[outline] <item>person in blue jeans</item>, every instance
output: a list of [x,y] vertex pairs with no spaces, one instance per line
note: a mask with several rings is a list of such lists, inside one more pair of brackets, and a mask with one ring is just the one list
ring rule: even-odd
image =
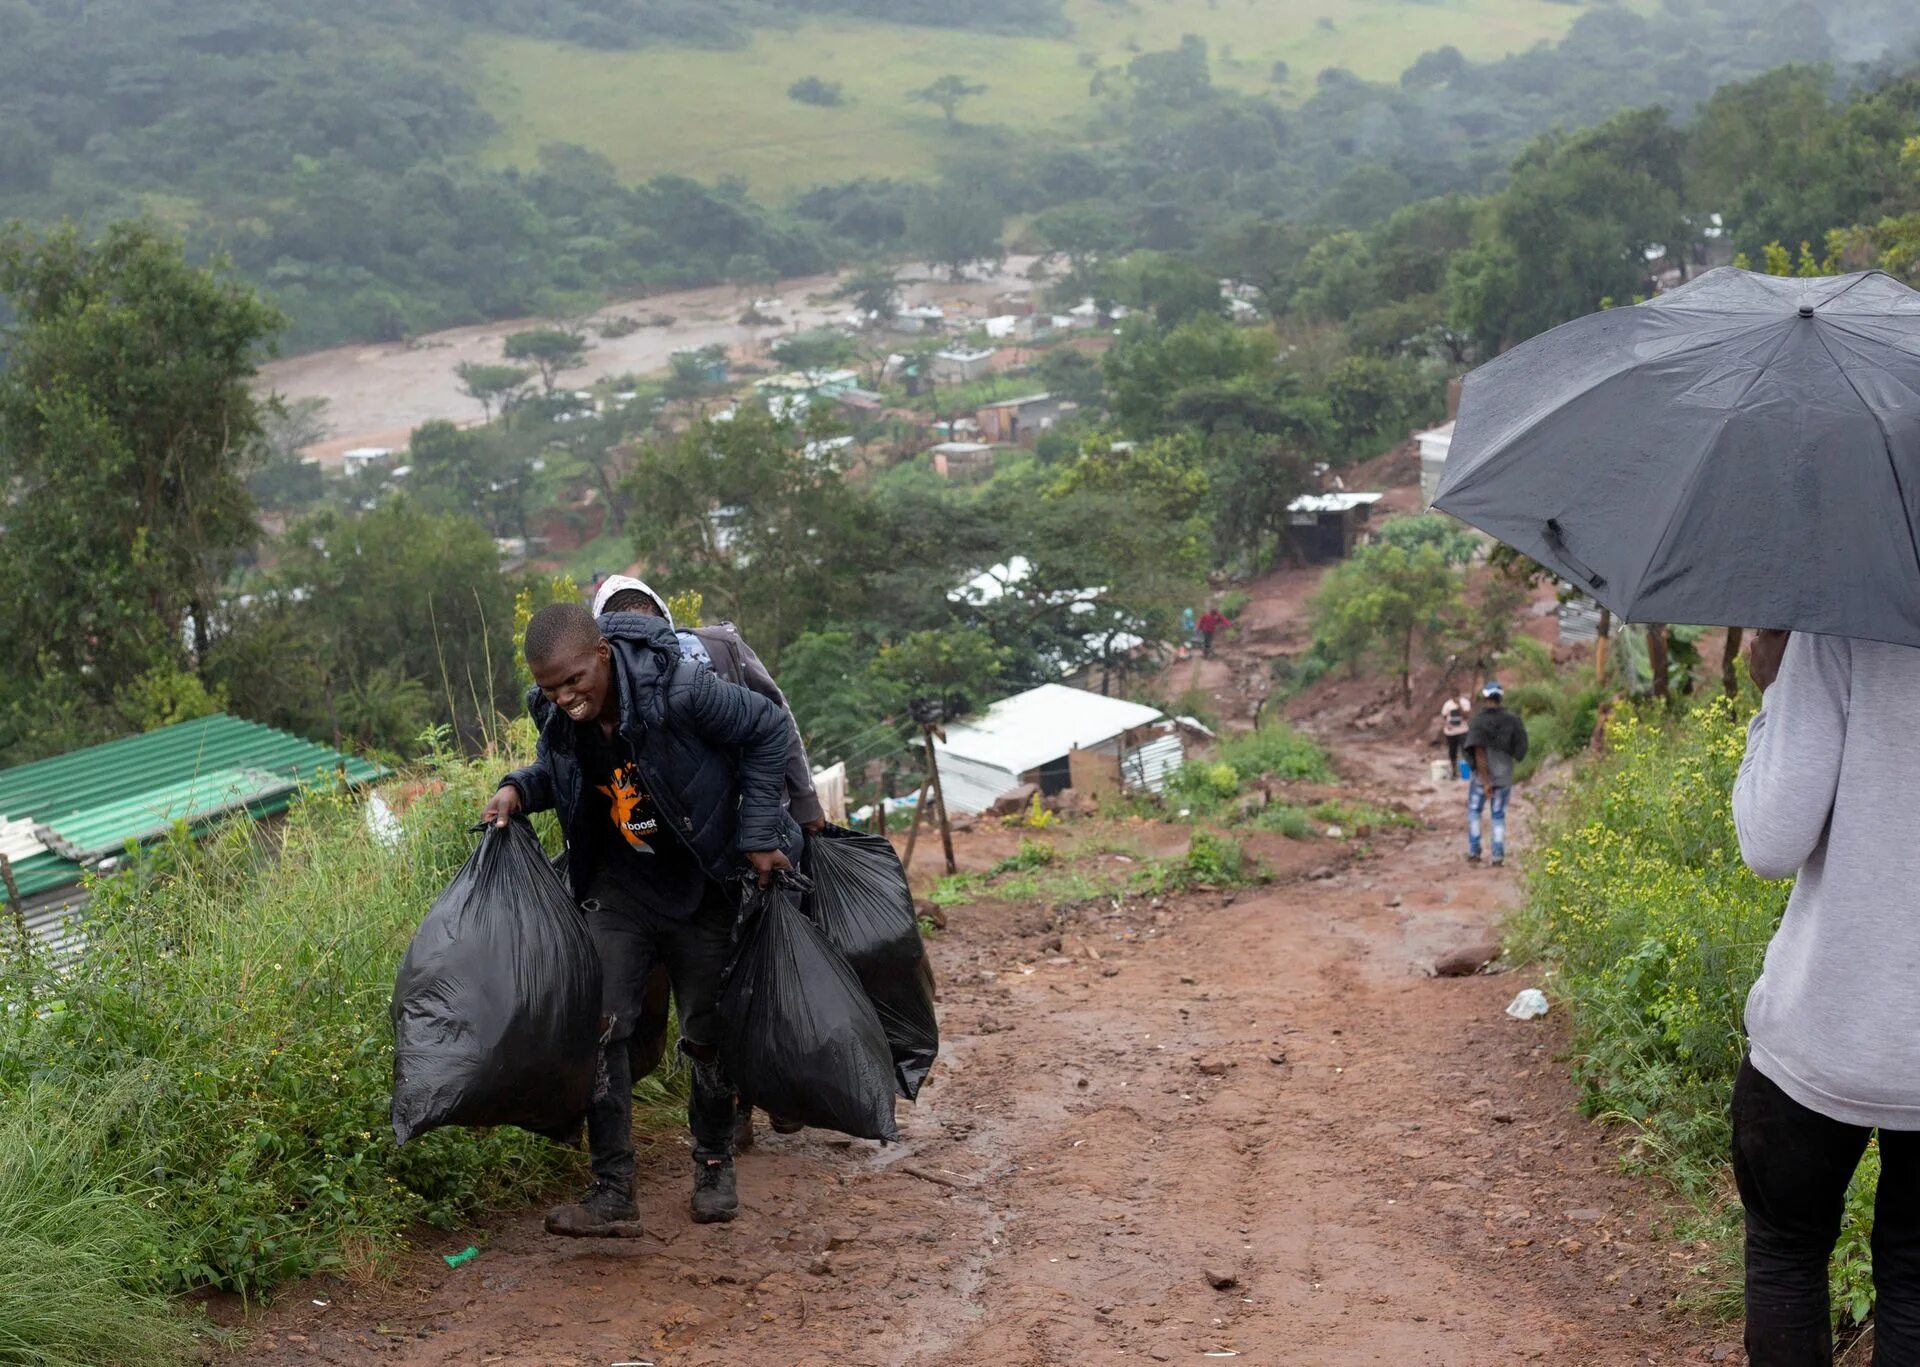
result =
[[1489,680],[1481,690],[1482,706],[1472,720],[1464,746],[1473,774],[1468,793],[1468,862],[1481,862],[1483,814],[1491,812],[1491,864],[1504,864],[1506,816],[1515,765],[1526,757],[1529,739],[1522,719],[1504,707],[1504,691],[1498,680]]

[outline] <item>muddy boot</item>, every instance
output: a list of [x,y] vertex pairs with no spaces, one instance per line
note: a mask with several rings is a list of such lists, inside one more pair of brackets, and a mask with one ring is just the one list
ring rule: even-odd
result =
[[692,1199],[692,1219],[701,1224],[732,1221],[739,1211],[734,1163],[731,1158],[696,1158]]
[[805,1128],[804,1124],[768,1112],[769,1127],[776,1133],[784,1135],[796,1134]]
[[595,1180],[579,1202],[556,1207],[546,1215],[545,1228],[549,1234],[567,1237],[632,1238],[642,1234],[630,1188]]

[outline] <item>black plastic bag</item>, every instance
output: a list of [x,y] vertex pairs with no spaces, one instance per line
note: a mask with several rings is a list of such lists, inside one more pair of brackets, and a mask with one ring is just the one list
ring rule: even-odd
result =
[[804,903],[811,916],[847,960],[876,1008],[889,1042],[900,1095],[914,1100],[937,1055],[939,1038],[931,971],[905,869],[887,839],[829,825],[806,840],[805,871],[813,886]]
[[602,972],[583,918],[526,821],[516,819],[504,829],[488,826],[474,853],[430,908],[398,969],[391,1013],[396,1038],[392,1122],[399,1143],[437,1127],[511,1124],[563,1141],[576,1138],[594,1086],[599,1047]]
[[720,1005],[722,1063],[741,1095],[775,1115],[810,1126],[881,1141],[895,1141],[893,1066],[885,1032],[853,969],[800,908],[798,891],[786,885],[763,890],[749,884],[745,890],[733,956],[724,977]]

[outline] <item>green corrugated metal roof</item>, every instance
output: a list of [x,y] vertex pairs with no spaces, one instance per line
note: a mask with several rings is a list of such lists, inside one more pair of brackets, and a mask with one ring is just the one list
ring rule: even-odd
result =
[[31,898],[41,893],[78,883],[82,874],[81,866],[52,852],[43,852],[13,863],[16,884],[22,898]]
[[198,826],[226,813],[244,811],[256,817],[283,810],[301,785],[366,784],[386,773],[382,767],[260,724],[218,714],[0,772],[0,816],[34,821],[51,852],[19,860],[13,867],[23,898],[78,881],[82,868],[73,856],[89,860],[120,851],[127,842],[151,839],[181,819]]

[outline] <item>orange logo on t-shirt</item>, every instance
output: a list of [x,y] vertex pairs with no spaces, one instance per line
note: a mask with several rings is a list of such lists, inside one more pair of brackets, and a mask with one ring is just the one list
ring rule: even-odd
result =
[[651,851],[649,837],[659,829],[652,799],[639,785],[637,768],[630,763],[614,767],[611,785],[595,785],[599,792],[608,797],[612,821],[630,845],[637,850]]

